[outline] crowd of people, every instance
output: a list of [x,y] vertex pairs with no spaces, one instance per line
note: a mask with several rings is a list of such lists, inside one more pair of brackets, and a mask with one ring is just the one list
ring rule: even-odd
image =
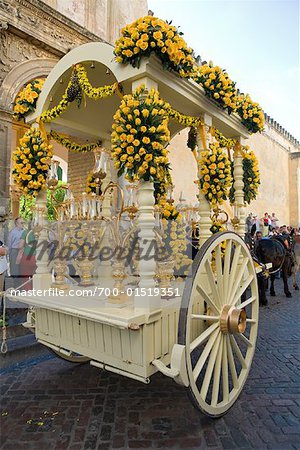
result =
[[[10,230],[6,243],[3,243],[0,239],[0,291],[3,291],[5,282],[9,280],[8,285],[4,288],[11,287],[16,288],[25,282],[24,290],[32,289],[32,283],[30,279],[36,270],[35,247],[35,237],[30,231],[30,227],[26,228],[24,220],[20,217],[17,217],[14,222],[14,227]],[[8,278],[8,270],[10,276]]]
[[258,218],[258,215],[250,212],[246,219],[246,232],[249,233],[257,239],[264,237],[281,236],[287,236],[300,235],[300,231],[299,228],[294,228],[290,226],[278,224],[279,220],[276,216],[274,212],[270,215],[267,211],[261,218]]

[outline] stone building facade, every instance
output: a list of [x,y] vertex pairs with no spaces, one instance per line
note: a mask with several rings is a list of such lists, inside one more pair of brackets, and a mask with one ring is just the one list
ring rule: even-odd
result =
[[[8,206],[11,166],[11,153],[24,132],[26,125],[15,122],[12,118],[12,104],[21,87],[33,79],[42,76],[46,77],[58,60],[71,49],[87,42],[104,40],[113,43],[118,36],[120,29],[126,24],[147,13],[147,0],[44,0],[0,0],[0,166],[1,170],[0,183],[0,206]],[[261,188],[257,200],[250,205],[248,212],[254,212],[261,216],[266,212],[276,212],[280,222],[298,226],[300,221],[300,145],[294,138],[270,117],[266,116],[266,124],[264,133],[253,135],[249,140],[249,146],[254,149],[260,161],[261,179]],[[170,157],[175,185],[175,203],[179,199],[181,192],[189,203],[196,203],[196,185],[191,182],[188,187],[185,179],[196,180],[196,166],[190,151],[186,146],[187,132],[183,131],[172,140],[170,147]],[[92,154],[86,154],[83,158],[74,153],[70,153],[55,143],[55,155],[67,172],[68,180],[79,191],[84,190],[86,175],[93,165]],[[182,177],[182,166],[186,169]]]

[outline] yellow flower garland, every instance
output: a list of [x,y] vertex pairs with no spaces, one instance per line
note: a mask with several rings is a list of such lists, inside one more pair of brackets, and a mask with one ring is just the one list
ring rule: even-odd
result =
[[101,141],[100,140],[94,143],[80,145],[67,139],[60,135],[56,132],[52,130],[49,136],[57,142],[65,147],[69,150],[73,152],[78,152],[83,153],[90,152],[101,145]]
[[164,148],[169,141],[170,137],[170,133],[168,127],[168,120],[164,106],[164,102],[160,99],[157,91],[153,89],[148,93],[143,85],[131,95],[124,96],[119,108],[114,116],[114,122],[112,126],[113,131],[111,135],[112,141],[112,156],[115,162],[115,166],[118,170],[118,176],[126,173],[126,178],[130,180],[136,180],[143,179],[147,181],[159,181],[163,179],[165,171],[169,164],[167,156],[169,152]]
[[19,141],[19,145],[13,153],[14,168],[12,172],[15,183],[19,186],[24,193],[35,197],[41,189],[46,189],[46,182],[52,154],[52,147],[42,136],[40,130],[33,127],[31,127]]
[[207,199],[213,208],[218,204],[222,204],[227,199],[232,182],[230,161],[227,156],[220,147],[219,142],[210,143],[208,150],[201,151],[199,165],[200,163],[200,186]]
[[97,88],[92,86],[89,81],[85,67],[79,64],[74,67],[78,77],[79,84],[82,90],[88,97],[92,99],[97,100],[109,97],[113,95],[114,93],[118,91],[119,87],[117,82],[111,85],[107,85],[102,87]]
[[72,81],[70,80],[61,100],[58,105],[49,110],[44,111],[41,115],[40,117],[40,121],[45,122],[51,122],[62,114],[67,110],[69,103],[67,93],[68,89],[72,86]]
[[187,77],[192,70],[195,62],[192,49],[188,47],[184,39],[181,37],[182,33],[178,32],[176,27],[160,19],[150,16],[145,16],[124,27],[121,31],[121,37],[116,41],[114,52],[116,56],[116,61],[123,63],[129,62],[134,67],[139,67],[142,56],[148,56],[154,52],[160,59],[165,69],[177,71],[183,77]]
[[29,83],[20,91],[15,100],[13,110],[14,113],[13,116],[14,119],[19,120],[23,119],[31,112],[36,108],[36,104],[42,88],[45,80],[40,78],[34,80]]

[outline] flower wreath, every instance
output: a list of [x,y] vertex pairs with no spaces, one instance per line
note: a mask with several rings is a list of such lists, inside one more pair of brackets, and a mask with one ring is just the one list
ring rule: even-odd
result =
[[169,162],[167,156],[168,152],[165,147],[170,138],[170,133],[168,129],[168,119],[157,91],[153,89],[148,93],[143,86],[136,90],[133,94],[124,96],[120,106],[118,110],[114,116],[113,131],[111,135],[112,141],[112,156],[115,162],[115,166],[118,170],[118,177],[126,172],[126,178],[131,181],[142,179],[146,181],[162,181],[165,171],[169,166]]
[[23,119],[31,112],[36,109],[36,104],[45,80],[40,78],[34,80],[29,83],[20,91],[15,100],[13,109],[14,115],[13,113],[13,118],[19,121]]
[[224,200],[226,200],[228,196],[232,181],[231,170],[231,166],[228,157],[220,147],[219,142],[210,143],[208,150],[201,151],[200,156],[200,185],[203,193],[212,206],[216,206],[218,204],[222,204]]
[[134,67],[139,67],[142,56],[149,56],[153,52],[159,57],[165,69],[177,71],[183,77],[187,77],[192,72],[194,64],[193,51],[187,45],[184,39],[181,37],[183,33],[178,31],[176,27],[158,18],[150,16],[145,16],[124,27],[121,31],[121,37],[116,41],[114,53],[116,56],[116,61],[123,63],[129,63]]
[[14,180],[24,193],[35,197],[41,189],[46,189],[46,182],[51,159],[53,146],[48,144],[48,143],[42,136],[40,130],[33,127],[31,127],[19,141],[19,145],[13,153],[14,166],[12,172]]

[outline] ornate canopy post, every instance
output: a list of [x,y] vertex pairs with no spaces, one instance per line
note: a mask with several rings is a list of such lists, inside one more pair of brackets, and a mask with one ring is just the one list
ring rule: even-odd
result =
[[237,226],[237,233],[243,238],[245,234],[245,218],[244,195],[243,168],[242,144],[244,146],[244,140],[240,137],[236,139],[236,144],[234,150],[234,167],[233,174],[234,178],[235,200],[235,214],[239,222]]
[[[160,308],[161,304],[161,299],[160,295],[156,296],[153,295],[153,290],[155,287],[155,275],[156,271],[155,250],[156,237],[154,231],[155,224],[154,207],[155,203],[154,194],[154,186],[152,182],[142,181],[141,180],[138,191],[138,197],[139,213],[138,222],[140,230],[139,235],[140,252],[139,269],[140,280],[139,282],[138,295],[144,289],[148,290],[146,296],[135,295],[134,304],[135,308],[142,308],[148,310],[149,312]],[[158,87],[156,82],[146,76],[133,82],[132,87],[133,91],[138,87],[143,84],[149,92],[153,88],[157,89]]]
[[[211,210],[210,205],[201,189],[199,182],[199,191],[198,195],[199,203],[199,213],[200,217],[199,224],[199,245],[202,246],[207,239],[212,235],[210,229],[212,224],[211,219]],[[204,125],[200,125],[200,129],[197,134],[198,164],[198,179],[200,179],[200,173],[201,169],[199,161],[200,161],[200,155],[201,151],[207,149],[210,143],[211,136],[208,132],[210,127],[212,124],[212,119],[210,115],[204,114],[203,118],[204,120]]]

